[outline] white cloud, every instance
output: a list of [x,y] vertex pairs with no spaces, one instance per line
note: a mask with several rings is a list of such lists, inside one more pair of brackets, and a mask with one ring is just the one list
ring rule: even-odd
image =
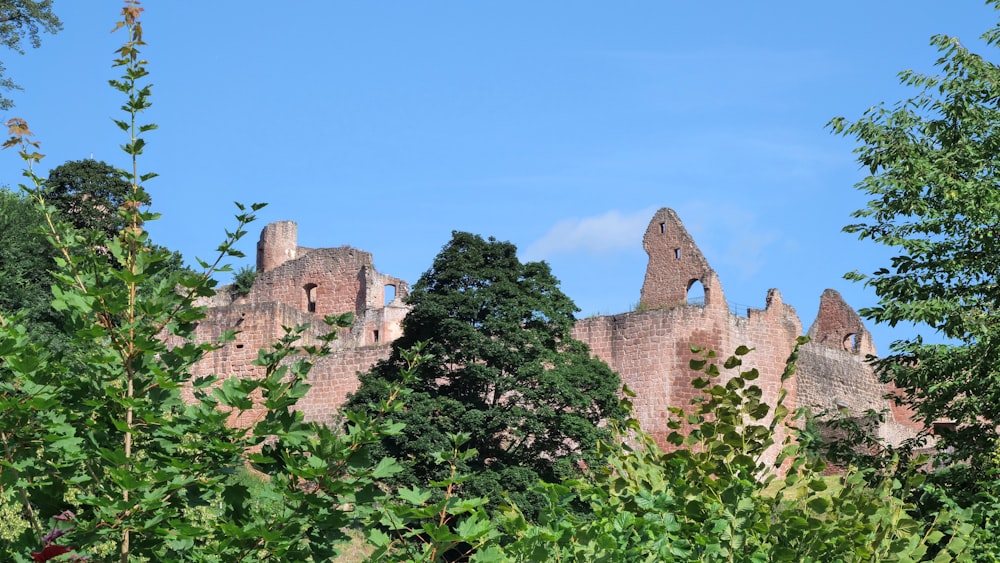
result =
[[585,253],[596,255],[640,248],[643,234],[656,208],[646,208],[627,215],[614,209],[602,215],[561,221],[554,226],[542,237],[529,245],[524,253],[526,260],[543,260],[560,253]]

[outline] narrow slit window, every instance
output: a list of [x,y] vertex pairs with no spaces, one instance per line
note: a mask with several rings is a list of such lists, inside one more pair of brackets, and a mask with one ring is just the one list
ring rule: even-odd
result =
[[679,248],[675,248],[674,251],[674,255],[676,260],[680,260],[681,258],[681,249]]
[[379,330],[374,330],[373,333],[373,339],[374,343],[379,343],[380,339],[380,337]]
[[659,222],[660,232],[661,234],[665,234],[666,229],[665,226],[665,222],[661,222],[660,224]]

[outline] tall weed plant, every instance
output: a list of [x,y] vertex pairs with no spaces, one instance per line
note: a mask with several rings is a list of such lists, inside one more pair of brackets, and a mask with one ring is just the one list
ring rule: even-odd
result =
[[[51,306],[61,312],[73,345],[65,353],[33,343],[17,317],[0,316],[0,512],[11,516],[0,528],[0,560],[17,562],[88,557],[90,561],[325,561],[336,555],[348,532],[382,494],[373,481],[394,469],[392,462],[368,460],[365,449],[380,433],[396,431],[389,422],[369,418],[350,421],[343,433],[305,422],[293,406],[307,391],[306,379],[313,358],[326,354],[335,329],[350,324],[350,315],[327,318],[332,332],[316,347],[297,346],[301,327],[287,329],[287,335],[256,358],[265,375],[256,379],[192,377],[192,365],[235,335],[227,332],[218,342],[201,343],[191,340],[196,323],[205,315],[193,300],[214,294],[213,273],[225,270],[224,259],[242,256],[235,246],[262,205],[238,206],[236,225],[218,248],[218,259],[199,274],[180,272],[162,277],[169,253],[151,244],[144,225],[158,217],[143,206],[146,183],[156,176],[140,167],[147,134],[157,127],[140,119],[152,101],[145,61],[140,57],[144,42],[139,2],[127,1],[115,29],[126,35],[113,64],[121,74],[109,83],[124,96],[123,117],[114,121],[128,139],[122,145],[131,165],[120,173],[132,184],[131,197],[117,210],[125,227],[112,236],[94,241],[60,222],[46,199],[46,182],[32,170],[43,157],[25,120],[11,119],[8,146],[17,149],[27,165],[24,188],[44,211],[50,240],[59,253]],[[281,497],[280,509],[253,497],[246,481],[233,477],[249,462]],[[252,396],[259,396],[266,415],[248,429],[227,426],[229,416],[253,408]],[[193,390],[193,403],[182,400],[182,389]],[[168,348],[165,339],[184,343]]]

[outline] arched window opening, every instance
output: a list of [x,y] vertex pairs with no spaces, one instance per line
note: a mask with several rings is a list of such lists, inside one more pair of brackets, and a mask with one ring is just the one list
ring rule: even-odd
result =
[[665,222],[660,222],[662,223],[659,223],[660,232],[661,234],[665,234],[666,231]]
[[850,333],[845,336],[843,343],[844,350],[855,353],[859,351],[859,339],[857,333]]
[[687,291],[687,305],[704,306],[706,303],[706,294],[704,286],[700,280],[697,279],[689,281]]
[[393,284],[387,284],[384,288],[384,306],[388,306],[391,302],[395,300],[396,294],[396,286]]
[[311,313],[316,313],[316,302],[317,294],[316,296],[317,284],[306,284],[304,288],[306,295],[306,310]]

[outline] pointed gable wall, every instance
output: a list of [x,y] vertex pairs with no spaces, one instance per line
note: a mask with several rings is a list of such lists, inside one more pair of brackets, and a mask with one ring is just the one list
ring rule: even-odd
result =
[[688,293],[697,282],[704,288],[704,305],[709,308],[726,307],[726,301],[717,275],[711,267],[674,211],[668,208],[662,208],[654,216],[648,226],[643,239],[643,247],[649,257],[645,278],[641,291],[640,304],[643,309],[668,308],[688,304]]

